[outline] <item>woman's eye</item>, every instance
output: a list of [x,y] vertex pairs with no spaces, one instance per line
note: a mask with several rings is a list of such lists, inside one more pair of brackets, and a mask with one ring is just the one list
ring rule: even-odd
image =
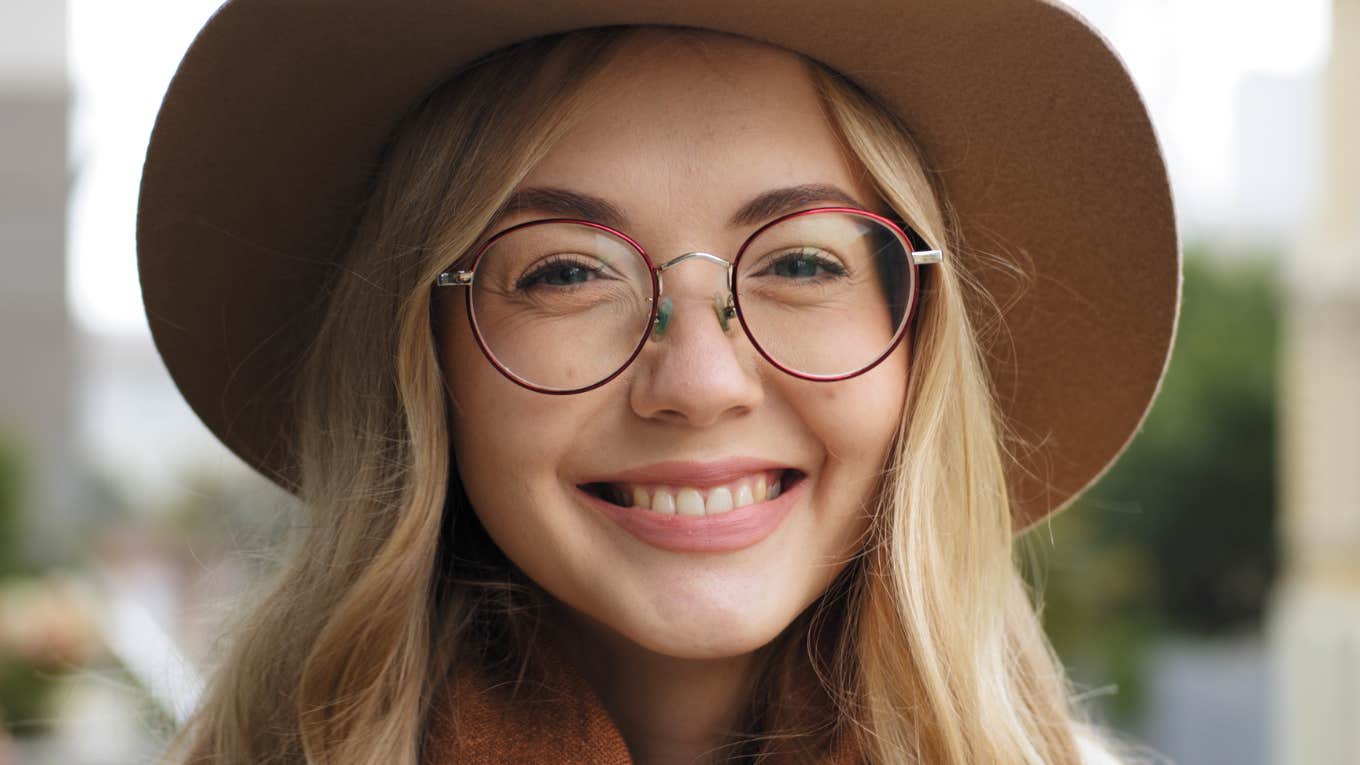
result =
[[839,276],[845,274],[845,269],[841,264],[814,251],[803,251],[783,255],[772,262],[771,269],[776,276],[798,279],[807,279],[828,275]]
[[529,289],[539,285],[555,287],[569,287],[598,278],[602,269],[574,261],[560,261],[545,264],[519,279],[515,287],[520,290]]

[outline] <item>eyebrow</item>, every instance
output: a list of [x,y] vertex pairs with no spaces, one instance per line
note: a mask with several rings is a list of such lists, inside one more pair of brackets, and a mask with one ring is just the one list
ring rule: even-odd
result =
[[[625,226],[626,217],[615,205],[602,198],[568,189],[553,187],[529,187],[515,191],[503,206],[497,217],[516,212],[531,211],[557,216],[580,218],[622,230]],[[864,209],[863,204],[852,196],[833,184],[812,183],[768,190],[751,199],[734,214],[727,226],[734,228],[751,226],[811,204],[838,204]]]

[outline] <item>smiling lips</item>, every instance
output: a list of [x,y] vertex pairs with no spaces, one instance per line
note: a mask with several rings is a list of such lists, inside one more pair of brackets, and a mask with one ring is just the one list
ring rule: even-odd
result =
[[662,463],[578,485],[591,506],[645,544],[673,551],[704,552],[732,551],[753,545],[773,532],[803,494],[805,473],[764,460],[735,459],[709,463]]

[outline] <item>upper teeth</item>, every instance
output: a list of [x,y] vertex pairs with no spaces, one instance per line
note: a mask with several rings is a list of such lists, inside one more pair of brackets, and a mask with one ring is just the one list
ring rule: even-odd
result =
[[755,503],[778,497],[780,493],[779,470],[745,477],[724,485],[701,488],[686,486],[668,486],[629,484],[623,485],[623,496],[631,496],[632,506],[650,509],[662,513],[694,516],[719,514]]

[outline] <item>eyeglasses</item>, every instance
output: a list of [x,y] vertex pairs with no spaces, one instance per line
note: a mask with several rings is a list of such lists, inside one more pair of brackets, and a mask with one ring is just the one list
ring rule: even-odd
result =
[[579,393],[604,385],[622,372],[651,340],[661,342],[673,316],[674,304],[663,292],[663,274],[685,262],[699,260],[724,267],[727,279],[712,296],[712,306],[724,332],[730,334],[734,317],[758,352],[781,371],[805,380],[836,381],[863,374],[884,360],[902,339],[913,315],[918,291],[918,266],[941,262],[941,251],[928,248],[917,234],[880,215],[855,208],[825,207],[790,213],[765,224],[748,238],[731,261],[706,252],[689,252],[657,265],[636,240],[610,227],[584,220],[560,218],[522,222],[495,235],[477,250],[468,269],[441,272],[435,286],[465,287],[467,313],[477,342],[488,360],[510,380],[546,395]]

